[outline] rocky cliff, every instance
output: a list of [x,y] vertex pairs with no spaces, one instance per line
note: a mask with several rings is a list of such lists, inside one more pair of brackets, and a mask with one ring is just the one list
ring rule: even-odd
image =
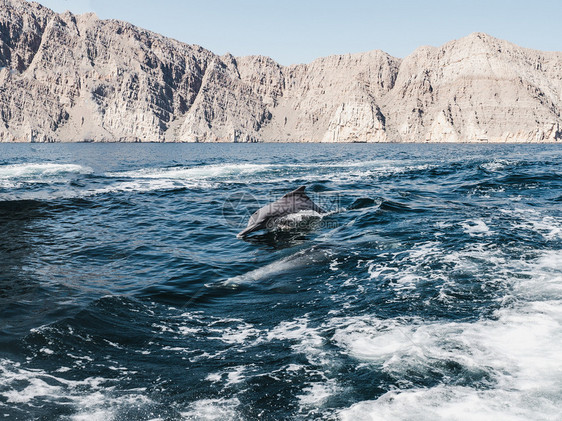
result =
[[322,58],[308,64],[283,67],[267,57],[256,56],[236,58],[230,55],[218,56],[200,47],[179,42],[119,21],[98,19],[95,15],[57,14],[41,5],[23,0],[0,0],[0,141],[118,141],[245,142],[249,141],[364,142],[456,142],[460,141],[541,142],[562,140],[562,53],[534,51],[479,33],[437,47],[422,47],[403,60],[379,51]]

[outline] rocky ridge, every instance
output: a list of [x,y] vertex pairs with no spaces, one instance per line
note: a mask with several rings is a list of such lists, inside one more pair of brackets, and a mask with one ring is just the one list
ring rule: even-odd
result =
[[318,142],[550,142],[562,140],[562,53],[529,50],[479,32],[438,47],[421,47],[403,60],[380,51],[325,57],[308,64],[281,66],[269,58],[258,56],[241,57],[219,56],[201,47],[182,43],[120,21],[99,19],[94,15],[58,14],[38,4],[20,0],[0,0],[0,141],[50,142],[55,141],[106,141],[251,142],[255,141]]

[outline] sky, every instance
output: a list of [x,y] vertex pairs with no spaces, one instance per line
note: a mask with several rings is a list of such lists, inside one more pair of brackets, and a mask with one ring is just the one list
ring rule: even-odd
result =
[[439,46],[451,40],[463,37],[473,32],[483,32],[525,47],[548,51],[562,51],[562,0],[428,0],[424,1],[398,0],[195,0],[37,0],[42,4],[58,12],[69,10],[74,13],[95,12],[101,19],[119,19],[190,44],[197,44],[220,55],[228,52],[236,56],[260,54],[271,57],[283,65],[309,62],[319,57],[380,49],[396,57],[406,57],[418,47],[425,45]]

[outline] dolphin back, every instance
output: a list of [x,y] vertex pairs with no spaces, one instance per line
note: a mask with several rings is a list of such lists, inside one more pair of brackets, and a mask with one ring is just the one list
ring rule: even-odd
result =
[[302,186],[297,189],[285,195],[280,199],[273,204],[278,203],[280,207],[284,207],[290,210],[285,215],[302,211],[307,210],[312,210],[319,213],[326,213],[323,209],[316,205],[305,192],[306,186]]

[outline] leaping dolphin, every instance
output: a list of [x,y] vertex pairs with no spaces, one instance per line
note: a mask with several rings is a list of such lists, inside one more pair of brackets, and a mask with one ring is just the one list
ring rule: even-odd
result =
[[270,229],[274,227],[279,220],[288,215],[295,214],[302,211],[313,211],[319,213],[325,213],[325,211],[314,203],[304,192],[306,186],[302,186],[297,189],[285,195],[276,201],[261,208],[251,215],[247,227],[236,236],[239,238],[244,238],[250,233],[264,229]]

